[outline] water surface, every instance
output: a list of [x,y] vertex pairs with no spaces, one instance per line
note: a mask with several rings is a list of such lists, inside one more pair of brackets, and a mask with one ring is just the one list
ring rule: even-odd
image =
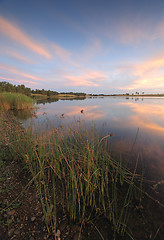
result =
[[[127,155],[132,152],[131,159],[135,161],[138,155],[143,164],[143,166],[147,172],[149,177],[153,176],[156,180],[161,181],[163,180],[164,172],[164,98],[136,98],[114,97],[97,97],[93,98],[88,98],[81,100],[60,100],[53,102],[41,103],[37,104],[38,110],[37,108],[36,115],[38,117],[32,120],[38,124],[42,124],[47,119],[52,122],[57,127],[60,125],[66,125],[76,121],[85,121],[86,125],[91,125],[94,123],[98,129],[103,128],[105,134],[113,133],[113,136],[111,140],[112,149],[115,151],[120,152]],[[31,120],[27,119],[25,124],[28,124]]]

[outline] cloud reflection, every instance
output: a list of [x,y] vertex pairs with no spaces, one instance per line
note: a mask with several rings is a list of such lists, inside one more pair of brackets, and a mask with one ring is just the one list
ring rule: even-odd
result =
[[[56,117],[60,117],[63,113],[63,117],[61,117],[66,119],[66,120],[74,118],[79,118],[91,121],[94,120],[100,120],[104,118],[105,114],[106,113],[102,110],[101,110],[99,105],[83,105],[79,106],[75,105],[62,105],[62,109],[60,106],[60,101],[55,103],[55,112],[53,106],[49,105],[49,106],[46,110],[46,115],[50,116],[55,115]],[[39,116],[44,114],[45,112],[45,108],[38,110],[36,114]],[[81,110],[83,109],[83,111],[81,114]],[[67,101],[69,101],[68,99]]]
[[119,105],[128,107],[131,113],[131,114],[127,120],[128,121],[123,123],[123,124],[128,126],[137,126],[145,131],[153,131],[153,133],[154,135],[156,131],[160,135],[164,133],[164,108],[162,103],[161,106],[158,102],[152,104],[152,102],[149,103],[139,104],[135,102],[125,102],[123,103],[119,103]]

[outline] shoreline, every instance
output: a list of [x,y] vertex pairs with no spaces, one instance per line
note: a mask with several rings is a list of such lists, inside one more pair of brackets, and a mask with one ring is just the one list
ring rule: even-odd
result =
[[96,94],[90,95],[87,94],[84,96],[68,95],[64,94],[66,95],[62,95],[50,96],[51,97],[45,96],[43,94],[43,98],[42,96],[36,97],[38,96],[32,97],[38,101],[47,100],[81,100],[89,98],[96,98],[113,97],[117,97],[134,98],[164,98],[164,94],[153,94],[137,95],[125,95],[123,94],[103,95],[104,94],[100,95]]

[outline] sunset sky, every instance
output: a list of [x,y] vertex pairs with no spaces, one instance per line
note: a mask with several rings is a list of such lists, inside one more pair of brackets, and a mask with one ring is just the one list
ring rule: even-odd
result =
[[114,93],[135,93],[135,91],[149,93],[164,93],[164,0],[158,0],[59,0],[0,0],[0,81],[6,81],[16,85],[22,84],[33,89],[51,89],[59,92],[66,91],[109,94]]

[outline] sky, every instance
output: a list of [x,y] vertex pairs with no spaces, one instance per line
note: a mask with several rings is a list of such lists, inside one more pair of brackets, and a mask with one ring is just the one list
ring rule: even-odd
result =
[[26,1],[18,0],[0,0],[0,81],[5,81],[16,85],[22,84],[33,89],[49,89],[60,92],[70,92],[101,93],[105,94],[142,92],[147,93],[164,93],[164,0],[53,0],[30,0]]

